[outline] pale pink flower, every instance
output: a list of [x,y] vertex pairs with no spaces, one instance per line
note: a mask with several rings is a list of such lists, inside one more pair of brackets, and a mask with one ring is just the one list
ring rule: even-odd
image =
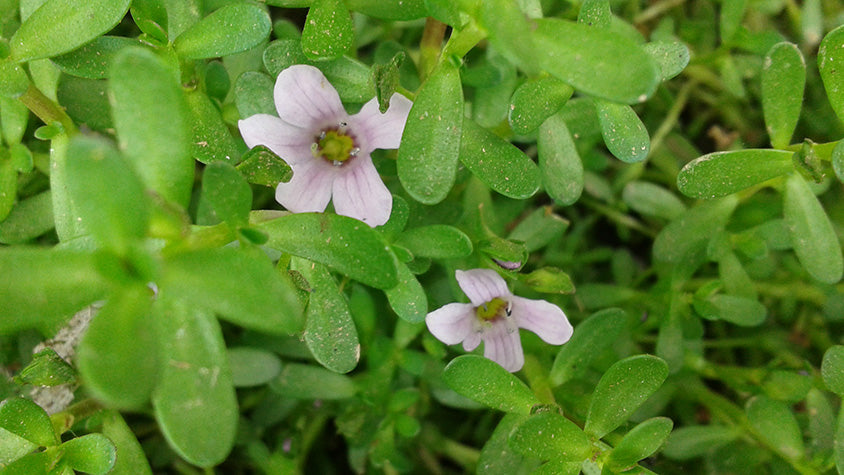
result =
[[426,318],[426,323],[431,333],[440,340],[450,345],[462,342],[464,350],[471,351],[484,341],[484,356],[496,362],[510,372],[519,371],[525,362],[518,329],[522,328],[532,331],[549,344],[560,345],[568,341],[574,330],[561,308],[544,300],[532,300],[512,295],[503,278],[495,271],[488,269],[475,269],[465,271],[456,270],[456,278],[459,285],[472,303],[451,303],[429,313]]
[[375,149],[397,149],[412,102],[398,93],[391,96],[389,109],[382,115],[375,98],[366,103],[357,114],[349,115],[345,110],[336,91],[319,69],[308,65],[294,65],[279,73],[274,89],[274,100],[279,117],[266,114],[256,114],[237,123],[243,138],[249,148],[263,144],[287,162],[293,170],[293,177],[290,182],[278,184],[275,199],[292,213],[324,211],[332,197],[336,213],[358,219],[373,227],[384,224],[390,216],[392,205],[392,195],[382,181],[371,160],[370,154]]

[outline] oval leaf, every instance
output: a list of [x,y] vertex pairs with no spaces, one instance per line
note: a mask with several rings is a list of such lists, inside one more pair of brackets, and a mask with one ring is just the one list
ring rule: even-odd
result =
[[455,227],[447,225],[430,225],[410,229],[405,231],[398,236],[395,243],[409,250],[415,257],[426,257],[440,259],[467,257],[472,253],[473,249],[472,243],[468,236]]
[[660,387],[668,375],[668,365],[660,358],[649,355],[637,355],[617,362],[606,371],[599,382],[592,397],[584,430],[591,435],[600,438],[612,431],[628,419],[638,407]]
[[397,159],[397,171],[402,185],[411,197],[424,204],[436,204],[443,200],[451,189],[456,177],[457,163],[459,157],[463,118],[463,93],[458,70],[450,62],[443,62],[426,81],[418,93],[408,116]]
[[749,400],[745,409],[749,422],[756,432],[756,436],[760,438],[773,447],[778,452],[791,460],[802,456],[804,451],[802,432],[794,415],[785,403],[771,399],[766,396],[760,395]]
[[830,220],[819,201],[803,178],[797,174],[792,174],[787,178],[783,207],[784,219],[789,231],[794,249],[800,262],[810,275],[821,282],[833,284],[841,280],[844,269],[844,262],[840,243]]
[[642,161],[647,158],[650,147],[650,138],[644,125],[630,106],[596,99],[595,104],[605,144],[613,155],[624,162],[633,163]]
[[655,41],[644,46],[644,50],[650,55],[659,67],[661,80],[665,81],[674,77],[680,73],[688,64],[690,60],[690,53],[688,47],[684,44],[679,42],[661,41]]
[[842,77],[842,69],[840,65],[844,62],[844,24],[829,32],[824,38],[819,47],[818,54],[818,65],[828,99],[839,119],[844,120],[844,85],[844,80]]
[[105,410],[103,417],[102,433],[112,441],[117,449],[118,456],[112,473],[116,475],[128,474],[143,475],[152,475],[152,471],[143,450],[134,433],[116,410]]
[[804,59],[798,47],[794,43],[782,42],[774,46],[768,53],[765,58],[761,76],[762,96],[762,104],[766,127],[773,147],[780,149],[788,146],[799,118],[803,100],[803,95],[806,78],[806,67]]
[[611,101],[628,104],[642,102],[654,92],[659,82],[660,77],[657,65],[641,47],[629,39],[610,31],[559,19],[537,19],[537,29],[531,31],[541,67],[579,91]]
[[397,263],[398,281],[398,285],[390,289],[384,291],[391,307],[399,317],[408,322],[413,323],[418,323],[423,321],[427,315],[428,307],[427,296],[425,290],[407,266],[402,263]]
[[579,324],[568,343],[561,348],[555,360],[549,375],[554,386],[562,384],[585,371],[593,360],[599,357],[604,350],[610,347],[621,333],[627,326],[627,316],[623,310],[616,308],[609,308],[595,313]]
[[591,444],[587,435],[573,422],[561,415],[554,413],[541,413],[532,416],[516,427],[511,433],[508,443],[513,450],[526,457],[532,457],[547,460],[581,461],[589,457],[591,450]]
[[0,402],[0,428],[1,428],[40,447],[50,447],[58,444],[59,440],[55,434],[51,420],[45,411],[35,403],[27,399],[19,397],[12,397]]
[[326,265],[339,272],[363,283],[379,289],[390,289],[397,284],[396,269],[394,258],[387,245],[379,233],[360,221],[340,215],[308,213],[298,213],[289,215],[263,223],[257,226],[269,235],[267,246]]
[[117,454],[116,446],[103,434],[94,433],[71,439],[62,445],[63,456],[61,460],[74,470],[95,475],[104,475],[110,472],[115,465]]
[[339,289],[334,279],[324,266],[301,259],[297,259],[292,262],[291,268],[300,272],[308,282],[310,289],[306,316],[307,320],[304,336],[305,342],[317,361],[328,369],[338,373],[346,373],[354,369],[358,362],[361,350],[356,328],[350,312],[347,298]]
[[330,371],[324,368],[310,365],[290,363],[284,366],[280,375],[270,383],[270,388],[274,391],[283,396],[296,399],[317,399],[334,400],[350,398],[356,393],[356,385],[350,377]]
[[554,77],[546,77],[535,79],[530,79],[517,88],[512,95],[508,119],[515,134],[524,135],[531,133],[562,108],[574,92],[571,86]]
[[180,56],[191,59],[201,59],[232,55],[249,49],[257,45],[269,35],[271,28],[271,23],[268,14],[257,6],[243,3],[233,3],[224,6],[215,11],[179,35],[174,44],[176,51]]
[[117,36],[103,36],[71,52],[52,58],[53,62],[61,68],[63,72],[76,76],[91,79],[103,79],[107,77],[110,65],[117,52],[126,47],[140,44],[136,39]]
[[0,269],[6,269],[7,278],[0,279],[0,314],[0,334],[9,334],[20,329],[37,327],[52,326],[67,319],[72,314],[104,296],[109,286],[99,272],[95,255],[70,251],[27,248],[0,248]]
[[495,409],[510,413],[529,414],[533,406],[540,403],[534,394],[522,381],[495,362],[478,355],[462,355],[451,361],[444,370],[442,376],[445,383],[456,392],[461,395]]
[[295,333],[302,329],[302,309],[293,283],[277,272],[264,254],[247,249],[219,248],[185,252],[169,257],[166,261],[159,284],[162,291],[174,295],[198,307],[218,313],[220,317],[247,328],[274,334]]
[[729,443],[741,436],[741,431],[733,427],[717,425],[708,425],[706,426],[684,426],[671,433],[665,447],[661,453],[672,459],[679,460],[685,460],[698,457]]
[[194,180],[194,162],[188,153],[187,112],[184,97],[174,71],[154,53],[142,47],[130,47],[124,49],[115,57],[111,68],[109,86],[115,125],[120,144],[147,187],[164,198],[187,208]]
[[656,184],[645,181],[633,181],[626,184],[622,194],[622,198],[626,204],[639,213],[671,220],[677,218],[686,211],[686,206],[674,193]]
[[543,186],[547,194],[558,203],[564,206],[570,205],[577,201],[582,193],[584,185],[584,173],[583,164],[565,121],[561,115],[555,114],[544,121],[540,127],[537,141],[539,165]]
[[829,348],[824,355],[821,367],[821,371],[824,383],[829,390],[841,396],[844,396],[844,346],[840,345],[836,345]]
[[335,59],[343,55],[353,47],[355,38],[352,20],[343,0],[314,0],[311,5],[306,19],[302,34],[302,49],[307,57],[313,59]]
[[228,355],[233,377],[233,383],[235,387],[242,387],[259,386],[269,382],[279,375],[281,368],[281,361],[276,355],[270,352],[256,348],[246,347],[228,348]]
[[765,321],[767,314],[767,309],[755,299],[748,298],[731,295],[718,294],[710,297],[708,301],[716,312],[711,317],[717,318],[741,326],[757,326],[761,324]]
[[160,297],[157,302],[158,312],[154,316],[160,350],[160,376],[152,398],[154,414],[163,434],[173,449],[183,458],[193,464],[202,467],[211,467],[223,461],[229,453],[234,443],[239,412],[221,329],[212,316],[180,302],[164,302]]
[[655,417],[642,422],[627,433],[611,452],[606,465],[617,471],[622,472],[634,465],[639,461],[655,453],[668,437],[673,427],[673,421],[665,417]]
[[247,224],[249,215],[252,205],[252,191],[242,174],[230,164],[225,162],[214,162],[204,167],[201,200],[209,205],[217,219],[226,223],[233,229]]
[[518,199],[525,199],[535,194],[539,187],[539,171],[535,163],[521,150],[505,140],[470,120],[466,118],[463,122],[463,134],[461,139],[459,157],[461,162],[484,183],[493,190],[507,197]]
[[78,209],[82,224],[102,247],[112,249],[119,253],[125,253],[132,242],[139,240],[145,236],[149,219],[149,209],[142,183],[130,163],[107,142],[103,140],[79,135],[72,140],[67,151],[67,182],[70,195]]
[[106,402],[110,406],[121,408],[141,408],[147,403],[156,380],[157,363],[155,332],[149,323],[153,291],[143,285],[124,289],[110,297],[105,306],[97,312],[77,349],[76,363],[86,387],[96,398]]
[[52,57],[76,49],[108,31],[118,24],[128,11],[131,0],[47,0],[26,19],[10,40],[11,56],[15,61],[22,62],[42,58]]

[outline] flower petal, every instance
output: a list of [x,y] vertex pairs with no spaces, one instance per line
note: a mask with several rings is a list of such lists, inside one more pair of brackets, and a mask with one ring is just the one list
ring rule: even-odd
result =
[[324,211],[331,197],[332,184],[336,176],[330,165],[319,160],[314,159],[299,163],[294,166],[292,179],[286,183],[279,183],[276,189],[276,200],[293,213],[308,212],[319,212]]
[[533,300],[515,296],[510,298],[512,305],[512,315],[519,327],[532,331],[548,344],[560,345],[568,341],[573,332],[573,328],[564,313],[559,307],[544,300]]
[[304,128],[313,133],[328,125],[333,125],[342,120],[347,120],[348,116],[342,105],[338,94],[319,69],[309,65],[294,65],[280,72],[274,87],[274,98],[279,117],[285,121],[296,126]]
[[339,214],[361,220],[372,227],[383,225],[389,218],[392,208],[392,195],[382,181],[369,156],[359,156],[352,159],[357,162],[342,167],[333,186],[333,199],[335,211]]
[[463,342],[463,346],[464,350],[468,352],[473,350],[478,347],[482,340],[483,331],[473,328],[466,337]]
[[390,100],[390,105],[387,111],[382,114],[379,109],[378,100],[374,98],[367,102],[356,115],[351,117],[351,121],[355,134],[364,138],[367,151],[378,149],[395,149],[399,147],[404,128],[412,103],[409,99],[398,93],[394,93]]
[[263,145],[267,147],[280,157],[290,164],[306,159],[313,158],[309,148],[314,139],[312,135],[304,129],[291,125],[277,117],[266,114],[257,114],[238,121],[238,127],[243,138],[248,147],[252,148],[258,145]]
[[503,278],[496,272],[490,269],[473,269],[468,271],[456,270],[456,278],[458,283],[465,294],[476,307],[488,302],[497,297],[503,297],[511,295]]
[[495,324],[483,334],[484,346],[484,356],[493,361],[499,364],[508,371],[513,372],[520,370],[524,363],[524,356],[519,334],[518,329],[502,321]]
[[444,306],[428,314],[425,319],[428,329],[436,338],[445,343],[450,345],[460,343],[471,333],[472,329],[473,307],[469,304],[453,303]]

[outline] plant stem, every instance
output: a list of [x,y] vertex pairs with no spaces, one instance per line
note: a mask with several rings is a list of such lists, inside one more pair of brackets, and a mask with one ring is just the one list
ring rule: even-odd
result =
[[440,59],[453,57],[460,58],[464,56],[475,46],[486,37],[486,32],[481,29],[475,22],[469,22],[461,31],[453,30],[451,35]]
[[663,0],[663,1],[653,4],[634,18],[633,23],[637,25],[644,23],[656,18],[672,8],[683,4],[686,0]]
[[20,101],[47,125],[51,125],[58,121],[62,126],[66,135],[71,136],[77,132],[77,128],[72,120],[60,106],[47,97],[37,88],[34,85],[30,84],[26,92],[18,98]]
[[419,72],[421,81],[424,82],[434,69],[439,60],[446,28],[445,24],[433,18],[427,18],[420,45],[420,51],[421,55]]
[[689,97],[691,90],[697,86],[695,81],[691,80],[682,87],[678,94],[674,103],[657,130],[654,134],[652,139],[650,148],[652,153],[660,146],[668,134],[676,124],[681,113],[685,107]]

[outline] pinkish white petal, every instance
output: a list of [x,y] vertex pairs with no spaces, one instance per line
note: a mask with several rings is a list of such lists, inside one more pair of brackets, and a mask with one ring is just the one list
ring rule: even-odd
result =
[[[479,346],[482,340],[482,331],[473,327],[463,342],[463,347],[465,351],[472,351]],[[472,318],[476,318],[474,314]]]
[[444,306],[428,314],[425,320],[429,331],[439,340],[449,345],[457,344],[464,340],[468,334],[472,331],[472,320],[474,317],[474,308],[469,304],[453,303]]
[[512,305],[512,315],[519,327],[532,331],[549,344],[559,345],[567,342],[573,333],[573,328],[564,313],[559,307],[544,300],[533,300],[515,296],[509,298]]
[[456,278],[460,287],[473,304],[477,307],[497,297],[509,296],[510,294],[505,281],[498,273],[490,269],[474,269],[466,271],[456,270]]
[[358,114],[352,116],[351,120],[356,134],[363,137],[368,150],[379,149],[395,149],[399,147],[404,128],[412,102],[401,94],[396,93],[391,97],[389,109],[384,114],[380,112],[377,99],[373,98],[363,106]]
[[324,211],[331,197],[332,184],[336,176],[330,165],[320,160],[311,160],[302,162],[294,166],[292,179],[286,183],[279,183],[276,189],[276,200],[287,209],[294,213],[309,212],[319,212]]
[[277,117],[266,114],[256,114],[245,119],[238,121],[238,127],[243,138],[248,147],[252,148],[258,145],[264,145],[290,164],[306,159],[311,159],[310,147],[314,138],[308,131],[289,124]]
[[333,201],[335,210],[337,214],[351,217],[362,221],[372,227],[383,225],[389,218],[392,207],[392,195],[386,187],[374,166],[369,156],[359,156],[353,159],[358,163],[352,163],[343,167],[333,185]]
[[348,116],[343,107],[338,94],[319,69],[308,65],[294,65],[280,72],[274,87],[274,98],[279,117],[289,123],[313,132],[329,125],[333,125],[342,120],[347,120]]
[[520,370],[524,363],[524,356],[519,334],[518,329],[502,321],[495,324],[483,334],[484,346],[484,356],[493,361],[499,364],[508,371],[513,372]]

